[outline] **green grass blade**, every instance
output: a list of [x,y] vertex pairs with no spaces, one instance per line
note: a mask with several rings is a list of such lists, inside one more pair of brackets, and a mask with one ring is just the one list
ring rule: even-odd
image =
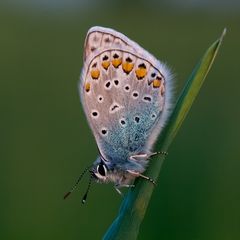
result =
[[[225,28],[221,37],[209,47],[204,55],[194,69],[187,82],[180,96],[165,128],[156,145],[158,150],[166,151],[176,135],[189,110],[201,87],[209,71],[216,56],[226,31]],[[135,188],[130,189],[123,201],[117,217],[108,230],[103,238],[105,240],[118,240],[116,239],[132,240],[137,239],[140,226],[143,219],[149,202],[154,188],[152,184],[142,179],[136,179],[135,184]],[[154,158],[156,159],[151,159],[151,163],[147,170],[146,175],[157,179],[159,175],[162,163],[164,159],[164,155],[159,155]]]

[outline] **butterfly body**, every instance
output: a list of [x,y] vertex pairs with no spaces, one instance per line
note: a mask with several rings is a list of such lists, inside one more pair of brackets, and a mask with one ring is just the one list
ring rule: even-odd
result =
[[94,27],[89,30],[85,41],[84,64],[79,87],[81,100],[89,124],[97,143],[100,155],[94,163],[90,171],[96,180],[102,182],[113,182],[117,186],[127,186],[146,169],[153,145],[156,139],[164,125],[169,114],[171,95],[171,75],[167,67],[136,43],[132,41],[122,34],[111,29],[100,27]]

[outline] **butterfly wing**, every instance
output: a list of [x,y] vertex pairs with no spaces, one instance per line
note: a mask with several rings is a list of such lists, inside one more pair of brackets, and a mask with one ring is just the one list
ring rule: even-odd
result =
[[150,150],[164,123],[168,115],[170,103],[170,94],[169,90],[171,81],[171,77],[169,71],[164,64],[161,63],[136,43],[132,41],[122,34],[110,29],[99,27],[93,27],[88,32],[85,43],[84,62],[80,83],[80,94],[85,113],[98,145],[100,152],[106,159],[110,159],[114,153],[123,158],[141,152],[145,152]]

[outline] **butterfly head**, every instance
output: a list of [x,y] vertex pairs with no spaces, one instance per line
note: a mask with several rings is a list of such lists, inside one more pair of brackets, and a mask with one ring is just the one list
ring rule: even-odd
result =
[[110,161],[106,160],[100,155],[94,163],[89,171],[92,177],[96,182],[101,183],[107,183],[112,182],[116,186],[129,185],[135,178],[135,176],[131,174],[125,169],[129,166],[127,162],[126,166],[121,164],[117,165],[114,161]]
[[126,171],[122,165],[120,166],[116,165],[113,161],[110,161],[106,160],[100,155],[95,162],[94,162],[90,171],[91,175],[96,182],[101,183],[106,183],[113,182],[115,186],[119,186],[129,184],[134,178]]

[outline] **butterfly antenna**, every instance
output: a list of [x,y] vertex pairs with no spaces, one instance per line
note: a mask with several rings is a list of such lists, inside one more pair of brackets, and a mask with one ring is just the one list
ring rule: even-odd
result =
[[85,205],[86,201],[91,185],[93,176],[91,173],[88,185],[86,192],[83,197],[82,202],[83,205],[84,203]]
[[91,167],[87,167],[82,173],[79,177],[74,185],[71,190],[64,195],[64,199],[65,199],[74,191],[81,180],[84,175],[89,169]]

